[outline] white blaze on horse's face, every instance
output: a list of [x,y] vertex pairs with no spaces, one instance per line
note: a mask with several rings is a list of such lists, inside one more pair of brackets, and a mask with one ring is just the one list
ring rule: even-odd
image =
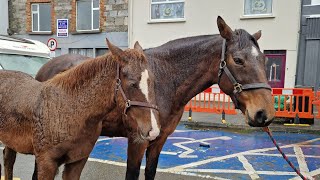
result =
[[[148,102],[149,102],[149,91],[148,84],[149,74],[147,69],[144,69],[146,70],[142,72],[141,76],[141,80],[139,84],[139,88],[140,88],[142,92],[145,96]],[[160,130],[157,123],[154,113],[152,109],[150,109],[151,113],[151,124],[152,128],[150,132],[149,131],[149,136],[150,140],[154,140],[159,134],[160,132]]]
[[252,56],[256,57],[260,54],[259,53],[256,47],[252,46],[251,52],[252,54]]

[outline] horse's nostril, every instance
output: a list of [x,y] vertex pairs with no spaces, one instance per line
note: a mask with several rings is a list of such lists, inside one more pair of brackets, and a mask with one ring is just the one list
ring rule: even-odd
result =
[[259,123],[260,124],[264,124],[267,119],[266,111],[264,110],[260,110],[256,113],[255,117],[255,121]]

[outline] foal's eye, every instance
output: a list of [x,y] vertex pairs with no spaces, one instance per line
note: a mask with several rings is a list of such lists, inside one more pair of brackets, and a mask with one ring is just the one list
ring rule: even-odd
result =
[[244,63],[244,61],[242,59],[238,58],[234,58],[235,63],[239,65],[243,65]]
[[136,83],[132,83],[131,82],[130,87],[134,88],[138,88],[138,84]]

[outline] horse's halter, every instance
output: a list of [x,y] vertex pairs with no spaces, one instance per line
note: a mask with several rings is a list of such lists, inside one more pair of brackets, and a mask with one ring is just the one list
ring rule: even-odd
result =
[[123,90],[121,85],[120,72],[120,67],[118,62],[117,67],[116,83],[115,94],[115,100],[116,102],[116,98],[118,90],[120,90],[122,96],[125,101],[125,107],[123,113],[125,116],[127,111],[131,106],[138,106],[143,107],[150,108],[154,109],[158,111],[158,106],[149,103],[137,101],[132,101],[127,98]]
[[271,86],[265,83],[255,83],[245,84],[243,85],[237,81],[228,68],[225,60],[226,46],[226,40],[224,39],[223,41],[221,58],[218,76],[218,84],[220,87],[220,80],[223,73],[224,72],[232,83],[234,87],[233,93],[234,95],[234,104],[236,109],[239,109],[239,103],[238,96],[242,91],[256,89],[266,89],[271,90]]

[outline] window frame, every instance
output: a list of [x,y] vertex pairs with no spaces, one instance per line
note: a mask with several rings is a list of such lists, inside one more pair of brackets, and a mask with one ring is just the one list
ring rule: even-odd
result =
[[[50,21],[50,28],[51,30],[49,31],[41,31],[40,28],[40,11],[39,7],[40,8],[39,4],[47,4],[51,5],[51,3],[47,3],[48,2],[44,3],[31,3],[31,8],[30,6],[31,10],[31,32],[40,33],[50,33],[52,32],[51,20],[52,22],[52,16],[49,18],[51,18]],[[39,30],[35,31],[33,26],[34,20],[33,15],[36,14],[37,14],[38,20],[38,25],[37,23],[38,29]],[[33,5],[36,5],[37,7],[37,11],[33,11]],[[51,12],[51,8],[50,6],[50,10]]]
[[269,14],[253,14],[247,15],[246,16],[245,11],[246,6],[245,8],[246,3],[245,5],[246,0],[242,0],[242,13],[240,17],[240,19],[248,19],[263,18],[275,18],[274,6],[274,2],[276,1],[272,0],[271,1],[271,13]]
[[[166,0],[162,2],[152,2],[152,0],[149,0],[149,22],[147,23],[153,23],[170,22],[185,22],[186,20],[186,15],[185,10],[186,0],[176,0],[172,1]],[[152,19],[152,5],[157,4],[167,4],[182,3],[183,1],[184,5],[183,7],[184,9],[184,17],[182,18],[178,18],[162,19]]]
[[[98,31],[100,30],[100,23],[101,19],[100,14],[100,0],[97,1],[99,1],[98,5],[99,3],[99,6],[95,8],[93,6],[93,1],[95,0],[91,0],[91,8],[90,6],[91,10],[91,29],[89,30],[80,30],[79,31],[77,22],[78,16],[78,0],[76,0],[76,31],[79,32],[85,32],[94,31]],[[99,21],[98,23],[99,27],[97,29],[93,29],[93,12],[95,11],[98,10],[99,14]]]

